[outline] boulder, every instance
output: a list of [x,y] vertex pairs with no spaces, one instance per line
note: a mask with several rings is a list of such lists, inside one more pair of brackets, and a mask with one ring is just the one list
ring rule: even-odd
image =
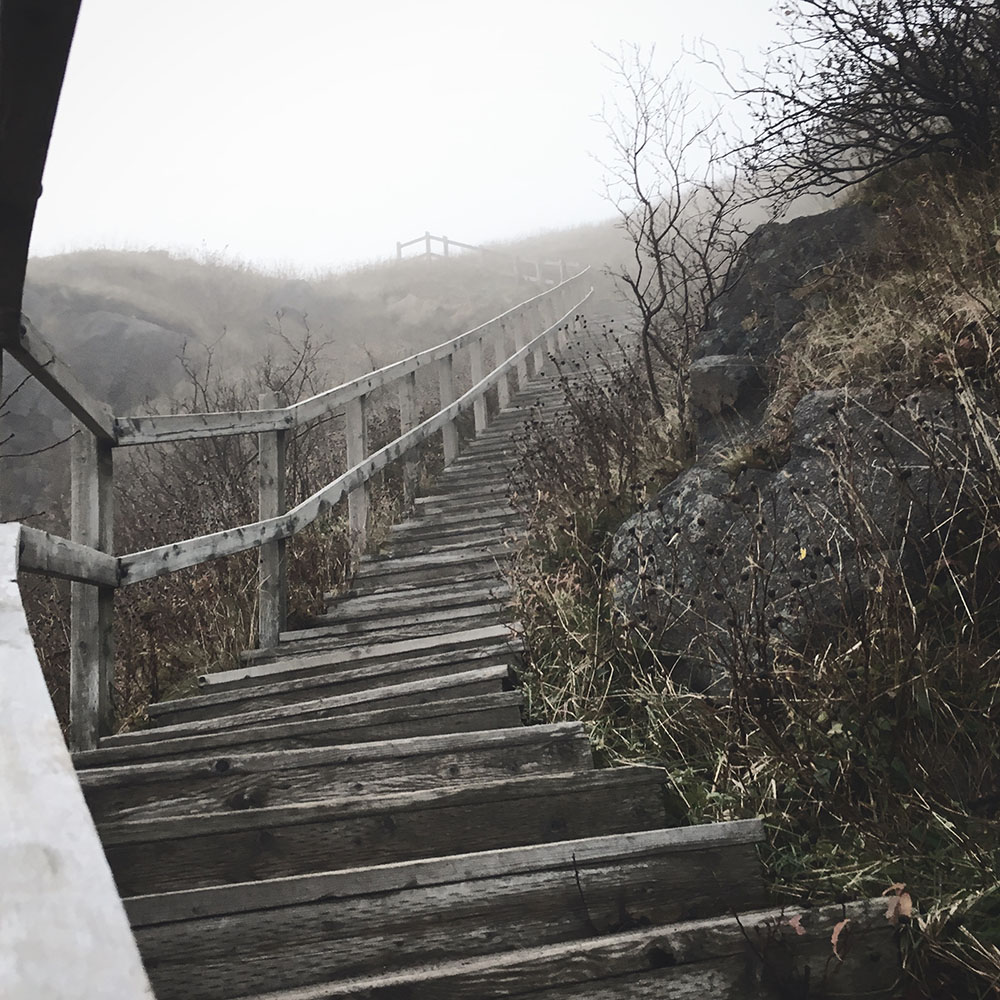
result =
[[790,457],[779,469],[747,469],[735,476],[705,463],[688,468],[645,509],[624,522],[614,537],[612,556],[616,605],[633,627],[640,630],[673,669],[674,679],[700,690],[727,690],[733,677],[806,660],[825,649],[849,620],[862,616],[871,592],[901,568],[916,593],[928,583],[943,549],[937,528],[949,522],[961,499],[937,475],[943,463],[962,456],[968,421],[948,392],[925,389],[902,402],[880,398],[874,393],[847,394],[841,389],[807,394],[792,412]]

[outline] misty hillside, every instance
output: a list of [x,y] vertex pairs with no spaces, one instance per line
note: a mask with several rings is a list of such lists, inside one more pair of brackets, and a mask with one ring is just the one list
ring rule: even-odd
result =
[[[420,257],[372,265],[342,273],[306,276],[262,272],[241,264],[211,260],[199,262],[162,251],[116,251],[96,249],[30,260],[23,310],[86,387],[118,414],[169,409],[188,394],[190,378],[185,369],[203,371],[210,358],[214,372],[235,383],[270,353],[279,361],[308,337],[320,347],[323,384],[333,385],[448,339],[536,293],[534,283],[515,279],[501,257],[467,253],[433,261]],[[3,516],[17,518],[36,512],[42,499],[56,500],[64,490],[65,448],[34,454],[55,444],[70,431],[66,412],[38,387],[28,382],[3,409]],[[538,235],[492,248],[528,260],[564,260],[593,267],[602,298],[611,294],[610,283],[599,272],[620,253],[623,241],[611,222]],[[10,360],[4,373],[4,397],[21,381],[22,374]]]

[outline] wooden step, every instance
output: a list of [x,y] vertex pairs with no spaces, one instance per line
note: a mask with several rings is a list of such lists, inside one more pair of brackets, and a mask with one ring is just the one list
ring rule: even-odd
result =
[[513,622],[480,626],[426,637],[410,638],[399,641],[353,643],[333,648],[328,640],[307,641],[259,650],[249,650],[240,656],[247,664],[233,670],[215,672],[198,676],[199,687],[218,689],[250,683],[259,683],[263,678],[280,679],[308,676],[334,668],[370,664],[423,655],[443,655],[470,648],[495,647],[517,653],[521,648],[519,623]]
[[266,680],[260,683],[239,685],[220,689],[204,688],[204,694],[151,704],[147,709],[150,719],[158,726],[302,702],[337,695],[344,695],[463,673],[485,667],[502,666],[513,667],[517,660],[505,647],[491,645],[480,648],[464,649],[432,655],[370,663],[354,668],[324,671],[305,677]]
[[397,580],[390,575],[355,581],[345,596],[352,597],[374,597],[420,591],[428,591],[436,588],[472,585],[479,587],[505,583],[496,560],[450,569],[450,573],[429,579],[418,579]]
[[456,588],[446,584],[436,587],[400,591],[390,599],[380,596],[370,598],[350,597],[335,599],[327,613],[314,617],[315,626],[360,623],[383,619],[388,605],[396,614],[408,614],[445,608],[456,608],[493,601],[506,601],[511,595],[510,587],[503,583],[492,584],[487,582],[481,587],[466,587]]
[[456,533],[445,535],[438,533],[407,539],[397,539],[390,535],[379,548],[378,556],[383,559],[401,559],[413,556],[427,556],[435,554],[466,551],[474,547],[478,549],[494,546],[499,542],[506,548],[516,552],[521,537],[516,532],[506,532],[492,528],[476,528],[461,534]]
[[279,635],[282,643],[316,638],[364,636],[372,632],[397,630],[402,631],[448,620],[463,627],[466,619],[493,615],[496,620],[502,619],[509,588],[501,586],[472,592],[475,596],[470,598],[468,593],[450,591],[454,595],[448,602],[422,595],[422,607],[401,607],[396,604],[382,601],[381,613],[371,612],[362,616],[349,615],[349,601],[340,615],[331,613],[315,618],[311,627],[283,632]]
[[113,744],[105,737],[97,750],[76,752],[73,757],[77,769],[174,759],[206,754],[224,754],[344,745],[421,736],[511,728],[520,725],[523,696],[520,691],[503,691],[491,694],[429,702],[423,705],[392,707],[328,718],[295,719],[216,732],[203,732],[192,736],[155,739],[158,731],[152,730],[154,738],[138,743]]
[[507,616],[504,602],[496,600],[444,609],[430,610],[413,613],[392,614],[389,605],[381,619],[368,618],[358,622],[323,624],[280,633],[280,642],[293,649],[304,643],[316,640],[334,640],[324,643],[328,646],[362,643],[377,643],[444,634],[459,628],[476,628],[502,622]]
[[517,524],[521,521],[520,515],[513,508],[499,507],[491,510],[457,513],[449,515],[431,515],[425,511],[407,520],[394,525],[390,532],[392,537],[419,535],[452,529],[457,530],[465,530],[480,525],[487,524],[499,527]]
[[666,773],[654,767],[638,767],[502,778],[471,783],[447,781],[426,789],[335,798],[295,805],[103,823],[98,828],[117,885],[122,895],[179,890],[459,854],[470,852],[662,828],[665,820],[661,790]]
[[[768,1000],[834,997],[870,1000],[895,996],[901,970],[895,930],[886,920],[884,898],[810,909],[774,908],[655,927],[437,964],[416,966],[399,972],[249,996],[243,1000],[432,1000],[504,1000],[526,996],[537,1000]],[[845,919],[849,922],[838,942],[839,959],[832,956],[832,928]]]
[[342,746],[190,757],[158,763],[137,763],[79,771],[79,779],[95,822],[166,817],[317,802],[335,798],[414,791],[454,783],[522,775],[590,770],[593,762],[589,741],[581,723],[560,724],[416,737]]
[[759,908],[765,904],[755,844],[764,838],[760,821],[743,821],[568,841],[234,885],[129,898],[124,901],[158,1000],[206,1000],[400,970],[417,962],[428,963],[587,938],[642,923],[658,925]]
[[492,693],[509,686],[510,668],[506,665],[498,665],[377,688],[367,688],[356,692],[313,699],[259,709],[212,716],[187,722],[156,726],[151,729],[122,733],[103,738],[101,746],[127,745],[230,729],[239,729],[284,720],[333,717],[375,711],[382,708],[419,705],[431,701],[448,700]]

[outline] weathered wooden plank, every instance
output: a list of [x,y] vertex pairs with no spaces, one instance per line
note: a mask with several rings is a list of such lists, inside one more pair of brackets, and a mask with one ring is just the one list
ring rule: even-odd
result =
[[403,580],[394,580],[390,577],[376,577],[369,580],[355,580],[349,593],[352,597],[356,596],[371,597],[426,590],[446,585],[458,585],[467,584],[480,586],[487,582],[503,582],[503,578],[498,569],[497,563],[494,561],[470,564],[460,570],[452,568],[444,577],[439,574],[421,579],[419,575]]
[[512,641],[520,630],[515,623],[492,625],[457,631],[444,635],[392,642],[354,645],[348,647],[322,650],[311,656],[289,654],[283,655],[280,647],[268,658],[267,651],[247,651],[247,665],[234,670],[220,671],[198,676],[199,685],[206,688],[250,682],[257,682],[261,679],[290,679],[297,676],[305,676],[336,666],[356,665],[363,661],[371,663],[419,655],[428,655],[432,652],[445,653],[478,646],[511,644],[511,648],[517,648]]
[[304,677],[220,689],[207,689],[205,694],[151,704],[148,716],[158,724],[168,724],[278,705],[285,705],[326,696],[346,694],[461,673],[488,666],[513,666],[516,660],[508,650],[495,646],[368,664],[357,668],[322,672]]
[[0,868],[2,872],[3,920],[0,989],[4,996],[26,1000],[37,997],[67,1000],[76,995],[136,998],[151,996],[120,899],[73,770],[30,635],[16,581],[20,531],[18,524],[1,524],[0,529],[0,637],[3,649],[0,689],[3,720],[0,729]]
[[98,827],[117,884],[123,895],[182,890],[235,882],[306,875],[311,872],[445,856],[495,848],[661,828],[665,814],[659,792],[665,774],[654,767],[512,777],[469,783],[447,783],[443,787],[354,797],[280,807],[114,822]]
[[365,795],[415,791],[455,783],[531,774],[562,773],[592,769],[592,752],[582,725],[565,723],[468,733],[453,733],[341,746],[203,756],[82,770],[79,775],[90,811],[98,823],[118,819],[159,817],[298,804]]
[[753,845],[765,840],[762,820],[749,819],[558,842],[550,844],[494,850],[467,855],[323,873],[300,879],[213,888],[161,896],[137,897],[124,901],[133,926],[154,925],[268,910],[284,906],[307,905],[329,899],[375,895],[407,889],[431,888],[477,880],[548,871],[574,872],[584,865],[623,864],[657,856],[681,857],[685,853],[730,846]]
[[[456,398],[453,363],[453,355],[449,355],[438,362],[439,402],[440,409],[444,410],[452,404]],[[448,420],[441,428],[444,459],[445,466],[453,462],[459,453],[459,442],[458,431],[454,420]]]
[[110,444],[116,442],[116,429],[110,406],[97,400],[81,385],[72,372],[56,355],[52,348],[27,317],[22,314],[16,338],[5,340],[2,347],[50,393],[64,405],[69,411],[88,431],[99,439]]
[[298,422],[293,408],[262,408],[258,410],[205,412],[205,413],[122,416],[115,417],[117,444],[123,446],[181,441],[249,434],[267,434],[294,429]]
[[[744,911],[764,904],[755,849],[749,844],[674,848],[656,840],[665,830],[580,841],[329,873],[126,900],[159,1000],[181,995],[198,1000],[261,989],[321,982],[330,978],[399,969],[419,960],[425,962],[575,939],[644,921],[657,924],[709,916],[723,907]],[[562,865],[518,869],[516,858],[562,852]],[[600,860],[589,856],[589,845],[617,840],[622,850]],[[254,898],[281,899],[280,909],[247,909]],[[516,863],[495,876],[481,862],[499,859]],[[244,905],[216,916],[218,905],[237,894]],[[200,917],[177,922],[173,916],[197,905]],[[458,869],[473,867],[471,879],[453,880]],[[626,849],[640,838],[646,838],[641,855]],[[397,889],[382,888],[402,875],[407,881]],[[719,884],[729,887],[720,901]],[[428,886],[423,879],[429,875],[438,879]]]
[[359,621],[320,623],[307,628],[281,633],[281,641],[286,642],[335,637],[362,637],[373,632],[389,632],[399,630],[401,639],[403,633],[421,626],[440,626],[444,624],[459,624],[464,628],[466,619],[491,617],[496,621],[502,619],[504,604],[502,600],[490,600],[488,596],[483,596],[475,603],[409,611],[388,612],[378,617],[367,617]]
[[502,691],[491,694],[430,702],[423,705],[401,706],[326,718],[295,719],[189,736],[120,745],[105,740],[97,750],[74,754],[77,768],[102,767],[141,762],[175,759],[196,754],[283,750],[313,747],[336,746],[409,737],[506,729],[519,725],[523,695],[518,691]]
[[[456,589],[448,585],[424,590],[402,591],[392,599],[391,606],[400,614],[408,614],[421,611],[506,600],[511,594],[510,586],[502,583],[487,584]],[[354,597],[336,599],[327,612],[314,617],[315,626],[359,623],[367,623],[378,619],[383,615],[387,603],[384,597]]]
[[347,694],[297,701],[287,705],[275,705],[262,710],[251,710],[182,723],[158,726],[153,729],[118,734],[106,738],[107,745],[120,745],[226,729],[242,728],[257,724],[265,724],[282,719],[326,718],[395,706],[418,705],[426,702],[490,693],[501,689],[508,681],[510,669],[507,665],[496,665],[378,688],[365,689]]
[[49,533],[22,524],[20,535],[20,570],[68,580],[99,584],[109,587],[117,587],[119,576],[117,559],[108,554]]
[[[398,394],[400,421],[400,434],[405,434],[418,424],[418,419],[416,381],[415,373],[410,373],[399,380]],[[416,492],[418,479],[418,466],[410,451],[404,459],[403,485],[404,489],[404,503],[409,504]]]
[[[885,919],[885,902],[880,899],[812,909],[777,908],[619,933],[595,938],[416,967],[401,972],[252,996],[244,1000],[386,1000],[394,995],[413,1000],[500,1000],[504,998],[614,1000],[688,1000],[777,1000],[785,996],[887,997],[894,995],[900,964],[895,932]],[[843,919],[850,920],[842,961],[832,960],[832,928]],[[804,934],[800,936],[788,921],[794,917]]]

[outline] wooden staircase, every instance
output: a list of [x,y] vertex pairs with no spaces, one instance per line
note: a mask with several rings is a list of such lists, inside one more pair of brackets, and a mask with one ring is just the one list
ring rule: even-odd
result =
[[[757,820],[665,829],[662,770],[643,766],[597,769],[581,723],[523,726],[516,672],[523,643],[507,612],[503,563],[517,543],[518,518],[505,499],[512,436],[521,424],[564,405],[556,375],[538,377],[416,504],[412,517],[394,527],[380,554],[365,558],[353,586],[307,629],[283,633],[278,647],[248,653],[241,667],[204,676],[198,695],[149,706],[152,728],[103,738],[98,749],[75,754],[75,763],[157,997],[164,1000],[367,998],[371,1000],[480,1000],[494,997],[597,998],[821,996],[832,982],[839,996],[876,995],[896,977],[891,934],[870,932],[847,963],[832,957],[829,929],[847,913],[840,906],[791,918],[768,904],[756,849],[764,830]],[[855,928],[879,927],[877,911],[858,905],[849,911]]]

